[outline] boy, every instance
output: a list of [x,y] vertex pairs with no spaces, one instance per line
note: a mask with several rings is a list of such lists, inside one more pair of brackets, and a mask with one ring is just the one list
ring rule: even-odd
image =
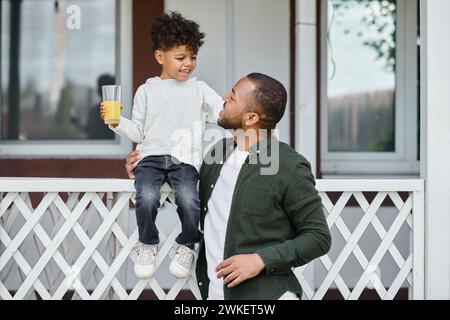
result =
[[[155,221],[160,203],[160,187],[167,181],[174,191],[178,214],[182,224],[182,233],[175,239],[179,246],[175,256],[169,267],[170,272],[179,279],[188,276],[195,252],[193,247],[200,239],[198,228],[200,205],[197,189],[198,173],[202,156],[202,135],[205,121],[216,123],[218,116],[223,104],[222,98],[203,82],[189,77],[196,67],[196,58],[199,47],[203,44],[204,33],[200,32],[198,23],[186,19],[176,12],[171,12],[155,20],[151,32],[156,61],[163,67],[160,77],[151,78],[139,87],[135,95],[131,120],[121,117],[119,125],[109,127],[119,135],[125,136],[138,144],[136,149],[143,151],[142,159],[137,166],[135,172],[136,202],[136,212],[139,235],[139,243],[136,249],[137,255],[134,271],[138,278],[149,278],[155,271],[157,262],[156,258],[159,239]],[[186,138],[183,143],[175,141],[174,136]]]

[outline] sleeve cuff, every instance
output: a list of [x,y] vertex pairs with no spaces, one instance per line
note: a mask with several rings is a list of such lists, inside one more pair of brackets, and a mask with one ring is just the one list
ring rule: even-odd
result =
[[119,124],[116,128],[112,127],[112,125],[108,125],[109,128],[117,134],[121,135],[125,130],[124,129],[124,128],[126,125],[123,117],[121,115]]
[[263,261],[265,265],[265,271],[264,271],[266,275],[284,275],[290,273],[294,268],[294,266],[286,265],[280,265],[280,261],[278,261],[273,257],[276,257],[275,250],[274,248],[268,247],[256,251],[256,253],[260,256]]
[[272,258],[273,256],[271,248],[264,248],[257,251],[256,252],[261,258],[263,261],[265,265],[265,274],[269,275],[270,274],[276,271],[275,267],[274,266],[274,262]]

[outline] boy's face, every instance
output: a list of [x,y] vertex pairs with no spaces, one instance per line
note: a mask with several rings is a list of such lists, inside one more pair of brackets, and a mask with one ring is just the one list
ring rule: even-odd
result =
[[188,49],[186,45],[180,46],[175,46],[167,50],[156,50],[155,57],[158,63],[162,65],[162,70],[161,79],[175,79],[179,81],[183,81],[187,80],[196,67],[197,62],[196,61],[197,55],[193,53]]

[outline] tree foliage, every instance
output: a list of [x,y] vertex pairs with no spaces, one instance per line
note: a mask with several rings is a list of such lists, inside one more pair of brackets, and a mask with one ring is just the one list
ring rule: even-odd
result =
[[397,11],[396,0],[331,0],[336,16],[343,16],[353,7],[362,5],[365,9],[365,14],[361,18],[361,26],[356,30],[345,29],[344,33],[349,34],[353,32],[362,40],[364,45],[372,49],[376,52],[376,60],[384,60],[385,67],[388,71],[395,72],[396,60],[396,33]]

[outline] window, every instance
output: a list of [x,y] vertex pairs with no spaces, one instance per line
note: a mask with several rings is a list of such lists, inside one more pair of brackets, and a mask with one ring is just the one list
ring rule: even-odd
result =
[[418,62],[417,51],[418,39],[417,2],[409,0],[323,0],[322,5],[322,45],[321,118],[322,171],[323,175],[355,174],[359,175],[384,174],[413,175],[419,172],[417,132],[418,128]]
[[123,89],[124,103],[130,105],[131,97],[130,56],[131,44],[124,43],[132,37],[126,36],[131,29],[129,25],[131,11],[129,1],[121,2],[114,0],[48,0],[36,1],[32,0],[8,1],[1,1],[0,110],[0,151],[2,155],[11,156],[122,156],[130,149],[131,143],[115,136],[99,118],[98,106],[101,98],[98,87],[104,84],[120,83]]

